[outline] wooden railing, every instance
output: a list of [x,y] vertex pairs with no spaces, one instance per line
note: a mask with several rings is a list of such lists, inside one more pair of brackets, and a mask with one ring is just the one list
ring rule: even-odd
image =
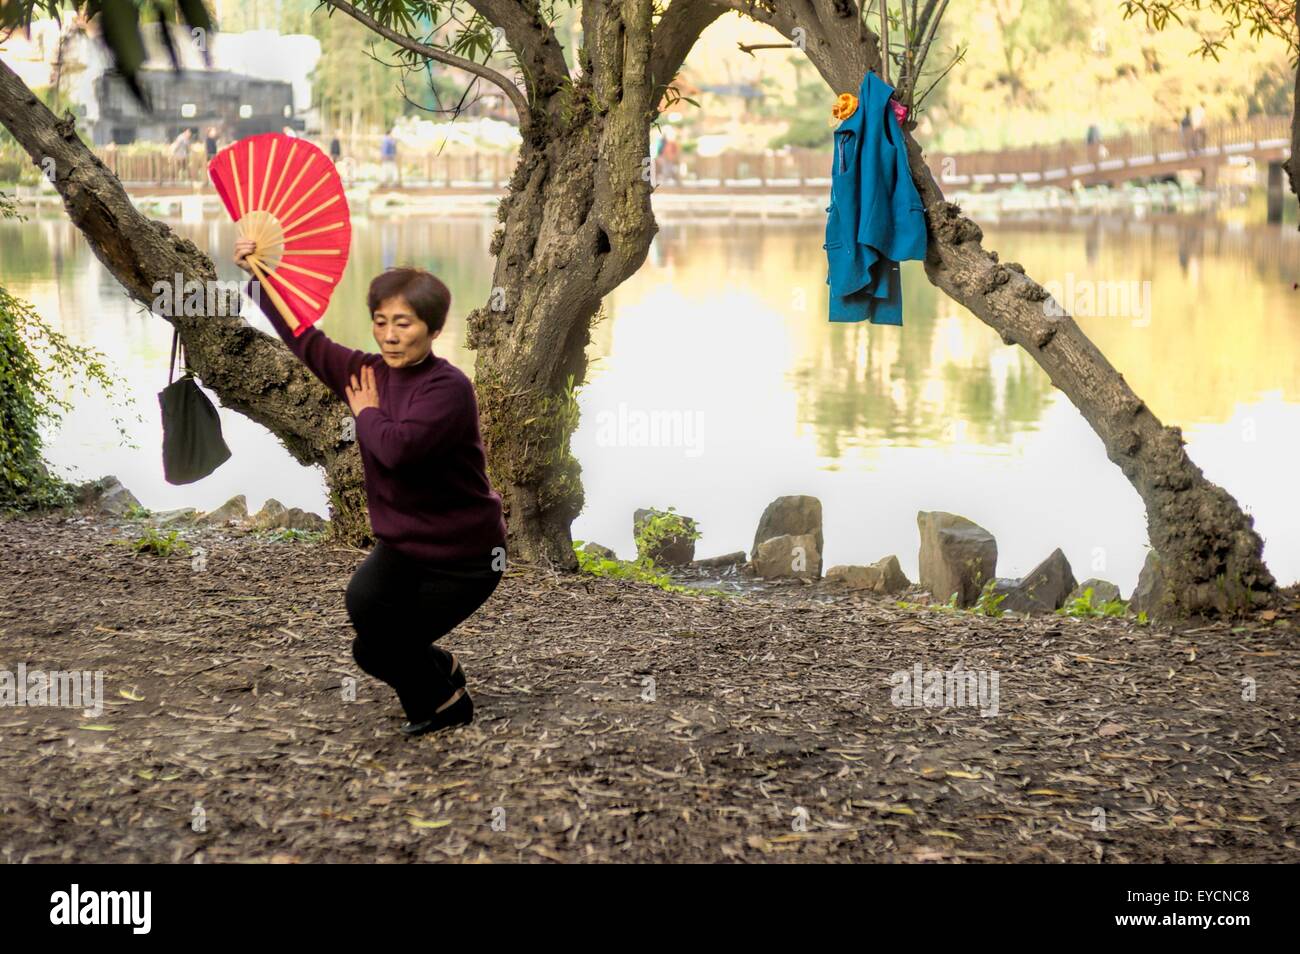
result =
[[1238,123],[1213,125],[1196,131],[1162,127],[1115,137],[1090,144],[1081,139],[1019,148],[951,154],[929,153],[926,160],[940,185],[959,188],[1016,184],[1069,186],[1075,179],[1086,184],[1164,174],[1186,168],[1216,167],[1235,155],[1247,155],[1272,162],[1289,154],[1290,118],[1259,115]]
[[[1289,117],[1253,117],[1240,123],[1215,125],[1198,131],[1161,128],[1109,138],[1093,144],[1075,140],[1018,148],[951,154],[927,153],[927,161],[940,186],[951,189],[1004,186],[1022,183],[1028,186],[1090,184],[1166,174],[1183,169],[1201,168],[1210,179],[1215,169],[1233,156],[1244,155],[1275,163],[1289,156],[1290,124]],[[380,162],[379,137],[370,136],[344,141],[340,171],[346,181],[352,181],[365,166],[370,180],[391,187],[502,191],[515,168],[515,152],[415,152],[402,148],[395,168]],[[729,152],[714,156],[684,154],[675,172],[660,161],[654,165],[659,186],[669,190],[698,188],[823,190],[829,186],[830,151],[792,148],[759,152]],[[207,183],[206,159],[198,147],[184,159],[173,158],[162,144],[155,150],[100,148],[96,152],[127,186],[191,187]]]
[[[436,155],[431,154],[401,157],[399,178],[394,169],[394,183],[503,188],[513,171],[516,159],[512,153]],[[197,149],[184,158],[177,158],[161,147],[155,151],[124,151],[105,146],[95,151],[109,169],[127,186],[189,186],[208,183],[206,156]],[[346,181],[356,176],[358,162],[346,156],[339,162],[340,172]]]
[[[662,162],[654,164],[659,186],[669,187],[803,186],[809,182],[824,186],[829,182],[830,153],[805,148],[761,153],[729,153],[708,157],[684,155],[675,172]],[[345,182],[353,180],[364,165],[372,182],[376,176],[381,184],[405,188],[504,189],[518,161],[515,153],[400,153],[395,167],[384,168],[376,146],[357,155],[345,148],[338,166]],[[161,145],[155,150],[119,149],[103,146],[95,152],[126,186],[189,187],[208,183],[206,156],[198,148],[185,158],[175,158]]]

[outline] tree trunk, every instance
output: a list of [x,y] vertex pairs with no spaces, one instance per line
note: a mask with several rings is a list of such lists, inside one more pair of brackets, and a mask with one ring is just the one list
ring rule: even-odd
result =
[[[1149,540],[1157,555],[1165,584],[1157,616],[1172,618],[1193,614],[1238,614],[1267,599],[1277,586],[1262,559],[1263,541],[1253,529],[1253,520],[1225,490],[1208,481],[1188,456],[1178,427],[1165,427],[1063,309],[1044,306],[1050,295],[1015,263],[999,263],[997,253],[982,249],[982,230],[945,199],[912,135],[910,121],[906,133],[910,169],[926,209],[930,237],[925,268],[930,281],[996,331],[1004,342],[1020,344],[1074,404],[1102,440],[1109,458],[1118,465],[1140,495],[1147,510]],[[806,52],[829,86],[828,108],[834,93],[857,90],[866,70],[879,65],[878,41],[870,29],[858,26],[858,9],[850,0],[769,0],[756,8],[749,0],[731,0],[732,7],[790,37],[802,27]]]
[[1237,614],[1250,610],[1277,587],[1262,559],[1263,541],[1253,529],[1253,520],[1227,491],[1206,479],[1187,455],[1179,427],[1165,427],[1063,309],[1045,307],[1050,295],[1015,263],[999,263],[997,253],[982,249],[980,229],[953,204],[943,200],[913,139],[908,141],[912,172],[926,205],[932,242],[925,268],[931,281],[995,330],[1006,344],[1017,343],[1026,350],[1078,409],[1104,443],[1108,459],[1117,464],[1141,496],[1146,507],[1150,542],[1159,560],[1165,586],[1158,615],[1173,618],[1193,614]]
[[[275,433],[298,462],[324,466],[331,503],[332,534],[342,541],[358,544],[369,539],[360,461],[354,442],[343,440],[348,409],[277,340],[256,330],[234,313],[238,296],[222,294],[214,315],[161,315],[179,330],[189,361],[204,385],[218,394],[223,405],[249,417]],[[191,242],[176,235],[166,225],[143,216],[136,210],[117,179],[77,137],[72,117],[58,120],[9,67],[0,61],[0,122],[38,164],[53,159],[56,185],[70,217],[96,254],[132,298],[152,310],[164,287],[170,296],[179,274],[182,283],[193,281],[205,289],[218,279],[212,261]]]
[[648,0],[604,3],[588,0],[583,12],[587,61],[581,79],[546,93],[532,87],[533,115],[508,192],[497,212],[502,224],[489,249],[497,257],[489,303],[468,316],[469,346],[476,350],[476,388],[493,486],[502,494],[507,517],[510,559],[576,569],[569,527],[584,505],[579,465],[570,452],[570,438],[578,420],[571,388],[584,380],[590,327],[604,297],[641,266],[657,229],[650,204],[651,186],[643,159],[649,155],[649,126],[654,111],[649,66],[651,8]]

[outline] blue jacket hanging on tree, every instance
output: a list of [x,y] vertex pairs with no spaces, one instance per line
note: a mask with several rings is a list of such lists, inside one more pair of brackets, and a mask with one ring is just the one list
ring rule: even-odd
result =
[[924,260],[927,236],[923,205],[910,173],[905,142],[897,119],[888,102],[894,90],[869,70],[861,83],[856,110],[835,128],[831,195],[825,245],[828,259],[829,317],[831,321],[902,325],[900,260]]

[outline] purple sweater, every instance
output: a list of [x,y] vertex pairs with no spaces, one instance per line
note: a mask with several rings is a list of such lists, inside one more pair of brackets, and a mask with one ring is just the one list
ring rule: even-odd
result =
[[445,359],[432,354],[416,366],[391,369],[380,356],[341,346],[314,326],[296,338],[268,295],[259,294],[256,278],[248,283],[248,294],[258,302],[281,338],[301,361],[345,403],[345,387],[365,364],[373,368],[381,407],[364,409],[356,419],[356,433],[363,464],[370,521],[376,538],[407,556],[438,565],[492,569],[496,547],[503,556],[507,536],[500,496],[492,490],[486,472],[485,454],[480,435],[476,396],[470,379]]

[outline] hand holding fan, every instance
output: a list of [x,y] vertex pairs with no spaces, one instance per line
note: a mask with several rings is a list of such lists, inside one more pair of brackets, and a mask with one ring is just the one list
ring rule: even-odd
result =
[[254,240],[256,248],[246,259],[297,337],[320,319],[346,265],[350,243],[350,223],[346,198],[335,166],[316,145],[275,132],[244,138],[220,151],[209,164],[209,175],[226,208],[237,224],[241,238]]

